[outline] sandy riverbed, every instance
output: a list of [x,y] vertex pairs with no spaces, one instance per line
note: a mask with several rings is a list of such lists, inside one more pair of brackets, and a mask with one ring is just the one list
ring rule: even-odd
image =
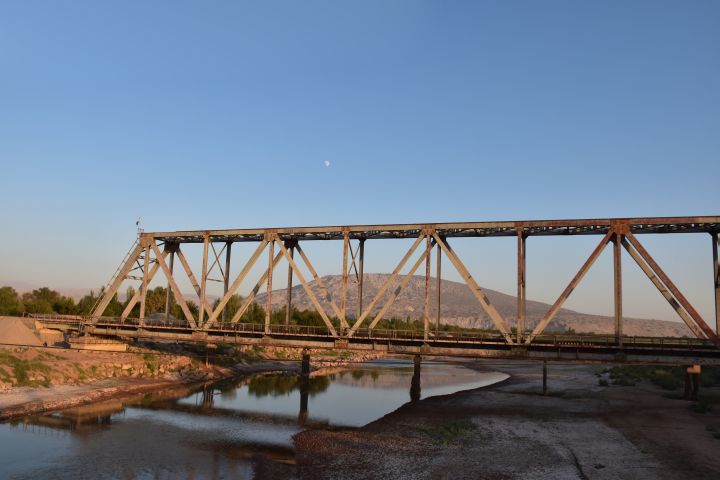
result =
[[664,398],[661,391],[650,385],[600,387],[596,375],[599,366],[549,365],[549,395],[541,395],[542,370],[540,365],[500,365],[486,361],[466,363],[471,368],[508,372],[512,378],[493,386],[407,404],[389,415],[359,430],[307,431],[295,436],[298,477],[318,479],[365,479],[369,478],[424,479],[720,479],[720,440],[714,438],[710,429],[720,427],[720,412],[695,413],[689,409],[690,402]]

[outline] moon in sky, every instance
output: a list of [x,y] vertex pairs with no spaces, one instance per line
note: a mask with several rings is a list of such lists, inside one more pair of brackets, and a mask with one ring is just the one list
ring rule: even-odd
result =
[[330,167],[331,163],[330,161],[326,160],[324,162],[325,167]]

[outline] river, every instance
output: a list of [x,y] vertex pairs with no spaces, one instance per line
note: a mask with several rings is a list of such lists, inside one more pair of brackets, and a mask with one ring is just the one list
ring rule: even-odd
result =
[[291,477],[294,470],[293,435],[307,428],[350,428],[363,426],[393,411],[407,402],[485,386],[505,379],[507,375],[494,372],[477,372],[455,364],[424,362],[420,368],[406,361],[377,361],[346,369],[315,375],[308,379],[278,374],[256,374],[215,384],[193,391],[180,388],[131,398],[114,400],[0,424],[0,478],[17,479],[71,478],[164,479],[186,478],[201,479]]

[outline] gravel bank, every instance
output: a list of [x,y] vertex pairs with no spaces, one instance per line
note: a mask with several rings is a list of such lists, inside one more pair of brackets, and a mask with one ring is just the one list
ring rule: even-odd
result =
[[493,386],[407,404],[396,411],[360,429],[302,432],[295,437],[297,456],[297,475],[301,478],[326,479],[342,478],[351,479],[383,478],[410,479],[720,479],[720,441],[714,438],[707,427],[720,424],[719,412],[695,413],[689,409],[690,402],[663,398],[660,391],[649,385],[600,387],[595,375],[600,366],[549,365],[549,395],[541,396],[542,368],[540,364],[510,365],[485,361],[466,363],[469,368],[507,372],[512,378]]

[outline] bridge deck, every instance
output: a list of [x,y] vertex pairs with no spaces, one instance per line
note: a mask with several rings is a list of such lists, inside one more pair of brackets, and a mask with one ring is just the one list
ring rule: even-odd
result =
[[689,364],[720,365],[720,349],[711,340],[692,338],[668,338],[624,336],[619,346],[614,335],[582,335],[548,334],[537,336],[530,345],[509,345],[499,332],[462,331],[433,335],[425,341],[423,331],[368,329],[358,330],[352,338],[336,338],[324,327],[272,325],[268,333],[263,324],[247,323],[220,323],[200,331],[178,322],[154,322],[141,325],[136,321],[102,317],[93,324],[70,320],[45,318],[39,321],[49,328],[75,329],[93,335],[162,342],[182,342],[239,345],[258,345],[280,347],[326,349],[354,351],[378,351],[390,354],[417,354],[436,356],[577,361],[582,362]]

